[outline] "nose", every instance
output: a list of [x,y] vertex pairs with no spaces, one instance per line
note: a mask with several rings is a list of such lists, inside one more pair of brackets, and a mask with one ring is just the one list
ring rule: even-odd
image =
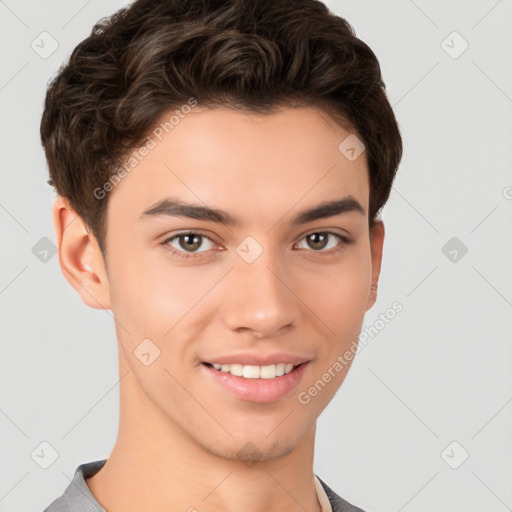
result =
[[225,324],[230,330],[238,332],[248,331],[255,337],[261,338],[274,336],[281,330],[296,324],[300,313],[299,308],[300,303],[293,292],[286,274],[277,263],[277,259],[272,256],[271,251],[266,250],[254,261],[250,264],[242,258],[236,258],[234,267],[227,277],[222,296],[223,312]]

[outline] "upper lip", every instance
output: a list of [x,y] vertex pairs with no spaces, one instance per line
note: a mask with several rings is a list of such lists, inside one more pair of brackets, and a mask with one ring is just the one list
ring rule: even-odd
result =
[[256,366],[266,366],[281,363],[297,365],[309,361],[308,357],[286,353],[261,354],[247,353],[239,353],[228,355],[211,358],[203,362],[214,364],[238,364]]

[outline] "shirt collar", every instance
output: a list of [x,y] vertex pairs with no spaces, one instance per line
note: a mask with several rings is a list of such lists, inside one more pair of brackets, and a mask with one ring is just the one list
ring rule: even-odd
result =
[[321,512],[332,512],[332,507],[327,495],[324,489],[317,476],[314,474],[314,480],[317,497],[321,507]]

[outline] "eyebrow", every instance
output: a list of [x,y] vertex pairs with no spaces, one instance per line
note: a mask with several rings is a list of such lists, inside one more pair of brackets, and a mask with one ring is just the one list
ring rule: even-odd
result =
[[[186,202],[174,197],[168,197],[158,202],[142,213],[140,218],[145,219],[158,216],[185,217],[193,219],[213,222],[222,224],[228,226],[239,226],[243,223],[238,218],[220,209],[211,208]],[[326,201],[319,204],[311,208],[299,212],[290,222],[291,226],[298,226],[309,222],[352,212],[356,212],[364,216],[366,214],[365,209],[353,196],[349,195],[338,200]]]

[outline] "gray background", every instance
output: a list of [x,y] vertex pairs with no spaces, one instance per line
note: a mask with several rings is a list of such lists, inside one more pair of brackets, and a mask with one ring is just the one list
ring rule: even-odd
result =
[[[375,335],[359,353],[342,388],[319,418],[315,470],[338,494],[369,512],[427,511],[512,511],[512,287],[512,29],[511,1],[330,0],[326,5],[349,21],[379,57],[391,101],[403,133],[405,153],[392,194],[382,216],[387,229],[378,301],[366,316],[364,330],[397,300],[405,309]],[[0,511],[40,511],[65,490],[78,464],[108,457],[116,438],[118,417],[118,381],[115,333],[111,312],[87,308],[61,274],[56,255],[40,253],[54,238],[51,210],[55,192],[46,184],[47,167],[39,140],[39,126],[46,83],[96,21],[126,4],[120,1],[90,0],[85,2],[0,0],[0,59],[1,161],[0,212],[2,242],[0,286],[1,316],[0,390]],[[58,452],[58,458],[45,470],[34,455],[46,441]],[[39,54],[52,48],[45,30],[59,44],[55,52],[43,59]],[[470,46],[459,56],[465,40]],[[30,44],[39,44],[38,54]]]

